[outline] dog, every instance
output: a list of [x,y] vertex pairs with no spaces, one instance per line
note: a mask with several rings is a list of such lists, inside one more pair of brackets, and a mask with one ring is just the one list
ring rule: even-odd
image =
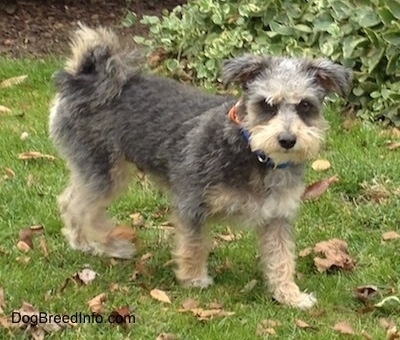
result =
[[261,263],[269,290],[275,300],[283,304],[304,309],[312,307],[316,302],[315,294],[302,292],[294,281],[295,269],[295,248],[292,223],[297,211],[305,188],[303,179],[306,161],[317,155],[324,140],[327,124],[322,114],[324,98],[332,92],[345,97],[351,88],[352,74],[349,69],[325,59],[307,59],[247,54],[223,62],[221,77],[223,86],[238,85],[244,94],[238,99],[232,96],[210,94],[191,86],[144,71],[141,55],[122,48],[116,35],[108,29],[81,26],[75,33],[71,43],[72,55],[67,61],[65,68],[54,75],[57,92],[51,109],[49,123],[50,136],[59,152],[66,160],[70,173],[69,185],[58,199],[64,234],[74,249],[126,259],[134,255],[135,249],[131,242],[113,234],[114,224],[106,213],[107,206],[128,186],[131,165],[159,181],[170,193],[173,207],[176,243],[173,253],[177,266],[175,273],[178,281],[185,286],[205,288],[214,283],[207,270],[207,260],[210,248],[207,240],[206,223],[213,218],[229,221],[256,229],[260,243]]

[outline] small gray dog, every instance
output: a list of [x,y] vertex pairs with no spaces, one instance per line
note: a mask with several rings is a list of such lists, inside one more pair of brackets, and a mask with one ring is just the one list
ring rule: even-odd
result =
[[226,218],[230,221],[255,228],[258,233],[261,246],[261,260],[268,287],[277,301],[292,306],[309,309],[317,301],[313,295],[301,292],[294,281],[295,267],[295,248],[291,223],[301,200],[304,189],[303,177],[306,160],[318,154],[327,125],[321,113],[324,97],[333,92],[343,96],[349,91],[352,76],[349,70],[328,60],[307,60],[292,58],[247,55],[224,62],[222,70],[223,85],[237,84],[243,88],[243,96],[238,100],[228,96],[211,95],[173,80],[141,72],[137,55],[122,49],[115,34],[103,28],[94,30],[83,26],[75,34],[72,44],[72,57],[67,61],[65,69],[54,76],[58,91],[50,115],[50,135],[61,154],[66,158],[71,173],[69,186],[58,199],[64,226],[63,232],[73,248],[120,258],[131,258],[135,253],[131,242],[115,235],[113,221],[106,216],[106,209],[127,185],[132,163],[140,170],[154,176],[168,188],[173,200],[176,234],[175,258],[177,263],[176,278],[185,286],[208,287],[213,281],[207,271],[207,259],[210,247],[207,241],[205,223],[213,217]]

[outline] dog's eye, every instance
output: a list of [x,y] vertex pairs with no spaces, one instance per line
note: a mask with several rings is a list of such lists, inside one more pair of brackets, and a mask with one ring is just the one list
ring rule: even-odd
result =
[[272,103],[268,102],[264,100],[262,101],[260,101],[260,106],[262,113],[267,115],[271,116],[276,114],[278,110],[278,106]]
[[306,100],[302,100],[299,104],[296,105],[296,111],[301,115],[306,115],[313,111],[313,106],[310,102]]

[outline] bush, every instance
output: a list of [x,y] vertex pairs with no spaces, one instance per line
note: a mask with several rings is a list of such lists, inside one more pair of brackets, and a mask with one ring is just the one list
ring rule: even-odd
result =
[[374,120],[386,118],[396,125],[400,125],[400,32],[400,3],[396,0],[269,0],[255,0],[251,2],[244,0],[193,0],[186,4],[175,8],[171,13],[166,13],[161,19],[146,15],[141,22],[149,26],[150,33],[149,38],[135,37],[136,42],[149,46],[152,52],[149,59],[153,67],[157,67],[159,71],[184,79],[190,79],[209,88],[214,86],[220,71],[221,60],[247,52],[283,55],[319,57],[328,57],[353,69],[355,74],[354,86],[350,99],[360,117]]

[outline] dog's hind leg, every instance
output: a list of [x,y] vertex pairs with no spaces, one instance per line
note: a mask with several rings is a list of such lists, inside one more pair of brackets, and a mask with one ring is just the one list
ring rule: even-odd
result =
[[213,284],[212,278],[208,275],[207,262],[210,247],[209,246],[205,233],[204,227],[198,225],[194,227],[195,223],[190,223],[181,218],[176,217],[175,222],[175,232],[176,242],[175,249],[173,254],[175,258],[178,267],[175,272],[177,280],[184,286],[189,287],[196,287],[205,288]]
[[284,218],[275,218],[268,225],[260,228],[259,233],[261,245],[261,259],[266,279],[273,296],[278,302],[303,309],[310,308],[316,303],[316,299],[313,295],[302,292],[294,281],[295,269],[295,246],[292,233],[293,233],[290,223]]
[[129,174],[128,164],[124,161],[120,161],[115,163],[111,170],[106,174],[100,175],[95,173],[96,168],[91,176],[83,176],[75,167],[71,167],[72,173],[70,185],[60,196],[58,201],[61,214],[64,224],[63,233],[67,238],[72,248],[90,252],[97,254],[105,254],[112,257],[123,258],[131,258],[134,254],[134,247],[131,241],[118,237],[118,235],[113,235],[114,225],[113,221],[107,216],[106,210],[109,205],[121,192],[125,188]]

